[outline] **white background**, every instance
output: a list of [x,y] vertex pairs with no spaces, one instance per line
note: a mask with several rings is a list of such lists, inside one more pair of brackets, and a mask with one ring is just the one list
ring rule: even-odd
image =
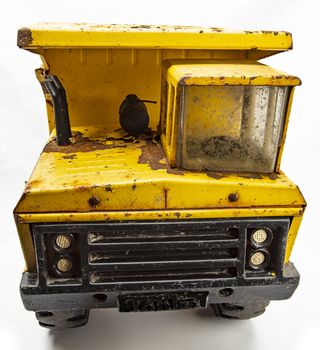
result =
[[[319,218],[320,214],[319,163],[320,140],[319,89],[319,11],[316,1],[280,0],[264,1],[165,1],[94,1],[24,1],[1,1],[0,16],[0,210],[0,349],[140,349],[275,349],[286,348],[292,350],[297,349],[320,348],[320,282],[320,245]],[[268,64],[299,76],[304,83],[296,91],[282,165],[282,169],[299,185],[309,204],[291,259],[296,265],[302,276],[299,288],[289,301],[272,302],[264,316],[250,321],[233,321],[214,319],[210,313],[190,311],[134,314],[120,314],[115,310],[93,310],[87,327],[58,333],[39,328],[32,312],[25,311],[20,300],[18,287],[24,264],[12,216],[12,211],[30,174],[48,135],[43,95],[33,72],[40,64],[40,57],[16,48],[16,32],[19,27],[41,21],[108,23],[163,24],[197,25],[254,30],[286,30],[293,33],[294,50],[267,59]]]

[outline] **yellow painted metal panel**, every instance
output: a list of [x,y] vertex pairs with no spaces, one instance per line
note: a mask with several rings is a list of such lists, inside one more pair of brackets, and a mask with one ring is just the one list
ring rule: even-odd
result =
[[[187,65],[185,69],[177,65],[170,68],[169,72],[175,73],[172,79],[176,84],[185,78],[180,74],[192,74],[195,67],[202,67],[207,77],[193,77],[192,79],[200,84],[248,84],[257,85],[261,84],[280,85],[285,84],[292,85],[301,82],[297,78],[263,65],[257,64],[243,64],[243,56],[238,64],[234,62],[229,64],[225,62],[210,59],[210,51],[202,50],[196,51],[194,62],[202,60],[202,64],[191,65],[187,54],[181,59],[181,50],[140,50],[136,51],[129,49],[77,49],[65,50],[59,49],[51,50],[47,49],[42,51],[42,57],[46,67],[46,74],[57,75],[66,89],[70,118],[72,126],[91,125],[107,125],[113,128],[118,128],[119,106],[127,94],[134,93],[141,98],[156,101],[157,103],[147,105],[150,121],[150,127],[156,131],[159,122],[161,93],[161,77],[163,73],[163,62],[167,60],[174,62],[178,58]],[[49,95],[45,93],[50,131],[54,129],[54,124],[52,102]],[[37,78],[42,81],[41,71],[37,70]],[[192,83],[191,76],[185,82]]]
[[36,268],[35,255],[33,242],[30,224],[26,223],[22,223],[20,219],[16,217],[16,222],[17,230],[19,235],[20,243],[22,248],[26,266],[26,270],[30,272],[36,272]]
[[[119,26],[76,24],[51,24],[45,23],[21,29],[18,34],[18,43],[20,47],[26,48],[41,55],[46,74],[57,75],[66,89],[71,123],[74,126],[104,124],[113,127],[118,126],[118,110],[121,103],[127,94],[136,93],[140,98],[157,101],[156,105],[147,105],[150,118],[150,127],[155,131],[159,122],[160,106],[160,86],[162,67],[162,63],[168,60],[178,59],[189,60],[235,59],[240,60],[255,60],[291,48],[292,42],[291,34],[284,32],[241,32],[225,31],[218,28],[147,26]],[[48,120],[50,133],[54,127],[52,102],[46,93]],[[41,76],[37,73],[38,78],[41,82]]]
[[212,63],[192,64],[183,63],[172,65],[168,70],[167,79],[175,85],[258,85],[272,85],[281,86],[300,85],[301,83],[299,78],[257,62],[210,62]]
[[205,49],[235,49],[242,50],[249,49],[282,51],[291,49],[292,45],[291,33],[280,31],[230,31],[219,28],[188,27],[182,26],[115,25],[94,25],[82,23],[78,24],[56,23],[41,23],[29,27],[20,29],[18,35],[18,46],[29,49],[43,47],[48,48],[67,47],[65,48],[80,47],[111,47],[118,48],[122,47],[137,48],[152,48]]
[[294,245],[302,219],[302,214],[301,216],[297,216],[293,218],[291,224],[288,234],[286,250],[285,255],[285,261],[288,262]]
[[186,219],[227,218],[265,217],[300,217],[303,213],[303,208],[298,208],[290,207],[286,208],[272,207],[267,208],[262,207],[258,208],[235,208],[213,209],[201,209],[179,210],[159,210],[137,211],[106,211],[102,212],[96,211],[91,212],[49,213],[22,213],[16,214],[17,220],[21,223],[57,222],[77,222],[116,221],[139,220],[167,220]]
[[275,172],[279,172],[280,168],[281,161],[285,143],[285,141],[287,133],[289,121],[291,109],[292,106],[294,93],[295,87],[292,87],[290,93],[290,95],[288,101],[286,114],[283,128],[281,141],[277,159],[276,167],[275,168]]
[[[282,173],[277,175],[241,174],[229,174],[182,171],[170,168],[165,157],[160,145],[151,141],[143,140],[137,142],[127,141],[119,131],[111,132],[101,127],[74,128],[75,143],[69,146],[57,147],[52,139],[45,148],[33,173],[27,184],[24,194],[16,209],[17,212],[95,211],[114,210],[139,210],[199,208],[222,208],[235,207],[242,208],[268,206],[303,206],[305,202],[298,188]],[[236,193],[239,197],[238,201],[231,203],[228,199],[229,193]]]

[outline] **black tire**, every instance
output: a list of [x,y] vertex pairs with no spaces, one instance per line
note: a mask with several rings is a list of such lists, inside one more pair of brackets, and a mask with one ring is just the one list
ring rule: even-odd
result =
[[35,313],[37,320],[39,321],[39,325],[46,328],[57,330],[72,328],[80,327],[85,325],[88,321],[89,314],[90,310],[56,310],[52,311],[40,311]]
[[269,303],[269,301],[262,301],[260,302],[244,302],[233,304],[228,303],[218,304],[211,304],[211,306],[215,312],[217,317],[236,319],[244,320],[253,318],[259,316],[265,312],[265,310]]

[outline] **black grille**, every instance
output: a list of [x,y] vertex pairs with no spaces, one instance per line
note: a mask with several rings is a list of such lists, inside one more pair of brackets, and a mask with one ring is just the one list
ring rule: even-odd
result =
[[88,255],[90,279],[91,283],[100,283],[177,280],[200,279],[206,279],[236,277],[240,262],[239,253],[240,232],[239,228],[219,227],[214,223],[198,222],[171,223],[163,222],[158,224],[136,223],[130,225],[116,224],[98,232],[94,231],[88,231]]
[[[96,290],[104,288],[116,289],[131,283],[131,287],[142,282],[149,286],[163,284],[168,281],[170,285],[179,288],[188,283],[189,287],[199,285],[198,281],[205,281],[219,283],[219,279],[223,280],[228,279],[256,277],[260,274],[264,275],[270,271],[279,275],[282,273],[286,240],[286,235],[290,222],[288,218],[249,218],[245,219],[231,219],[156,221],[148,221],[97,223],[46,223],[33,225],[33,229],[37,258],[39,284],[43,286],[79,285]],[[271,244],[268,248],[271,256],[271,263],[267,270],[257,271],[251,271],[246,265],[246,249],[252,249],[248,236],[255,228],[270,228],[273,233],[273,239]],[[71,250],[64,253],[54,249],[55,236],[62,233],[69,233],[75,238]],[[75,268],[69,275],[57,274],[55,270],[55,262],[62,257],[69,257],[72,261]]]

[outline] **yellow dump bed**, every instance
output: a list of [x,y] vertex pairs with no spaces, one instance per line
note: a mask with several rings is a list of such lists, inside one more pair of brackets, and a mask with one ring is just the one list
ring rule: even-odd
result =
[[[118,114],[119,106],[126,95],[134,93],[143,99],[158,101],[153,105],[148,105],[150,120],[150,127],[155,131],[159,122],[163,63],[167,60],[182,60],[186,61],[205,60],[209,63],[213,60],[255,61],[282,51],[292,49],[292,38],[290,33],[277,31],[233,31],[214,28],[170,26],[105,25],[104,25],[43,23],[20,29],[18,33],[18,46],[41,55],[44,69],[36,74],[41,83],[44,74],[57,75],[67,91],[70,120],[72,126],[95,125],[104,125],[114,129],[118,127]],[[49,131],[54,129],[53,107],[50,97],[46,94]]]
[[[207,28],[199,27],[175,26],[133,25],[94,25],[83,23],[76,24],[54,23],[42,23],[25,28],[20,29],[18,35],[18,46],[29,49],[42,48],[120,48],[161,49],[200,49],[223,50],[241,50],[272,51],[276,52],[291,49],[292,45],[291,33],[280,31],[234,31],[211,27]],[[261,57],[266,56],[261,51]]]

